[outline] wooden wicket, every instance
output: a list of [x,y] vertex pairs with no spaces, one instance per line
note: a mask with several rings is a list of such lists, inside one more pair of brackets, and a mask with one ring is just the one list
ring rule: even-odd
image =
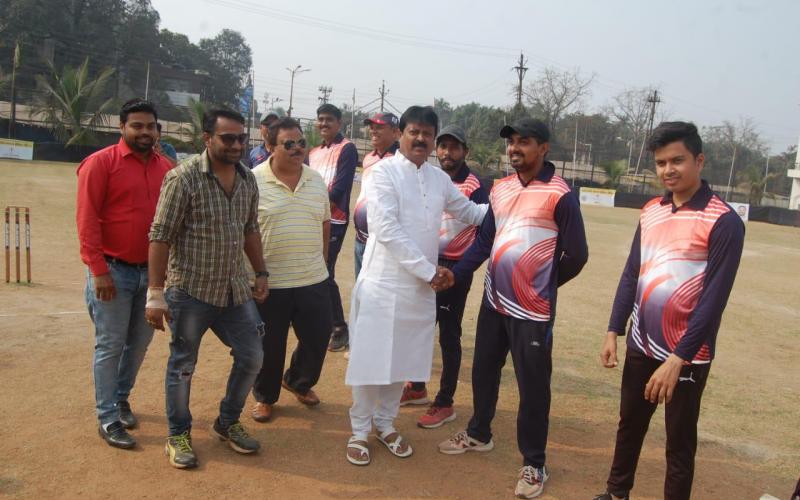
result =
[[5,209],[5,225],[4,229],[5,249],[5,273],[6,283],[10,283],[11,279],[11,212],[14,211],[14,237],[15,259],[16,282],[21,283],[21,246],[22,242],[21,233],[21,220],[20,213],[24,215],[25,232],[24,237],[26,256],[26,271],[27,283],[31,283],[31,241],[30,218],[30,211],[29,207],[7,206]]

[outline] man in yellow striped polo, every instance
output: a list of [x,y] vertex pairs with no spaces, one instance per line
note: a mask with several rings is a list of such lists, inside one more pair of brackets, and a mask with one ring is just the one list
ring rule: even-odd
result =
[[[270,285],[270,296],[258,309],[266,328],[263,339],[264,363],[252,390],[257,402],[252,411],[253,420],[264,422],[270,420],[273,405],[277,402],[282,387],[293,393],[300,403],[310,406],[318,404],[319,399],[312,389],[319,379],[332,326],[331,306],[326,265],[331,215],[327,187],[319,174],[303,163],[307,146],[299,122],[285,116],[269,126],[268,144],[271,154],[267,160],[253,169],[259,192],[258,219]],[[284,373],[284,366],[288,332],[291,324],[299,341],[288,368]]]

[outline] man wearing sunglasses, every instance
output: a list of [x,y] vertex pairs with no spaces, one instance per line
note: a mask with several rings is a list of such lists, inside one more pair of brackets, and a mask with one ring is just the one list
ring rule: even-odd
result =
[[[150,234],[149,261],[149,286],[147,294],[146,318],[155,329],[164,330],[164,320],[168,321],[171,333],[170,352],[166,376],[166,401],[169,432],[166,449],[170,464],[177,468],[196,468],[197,462],[191,441],[192,416],[189,410],[189,394],[201,340],[206,330],[211,329],[230,350],[233,361],[225,395],[220,404],[219,414],[210,432],[239,453],[249,454],[259,451],[259,442],[248,435],[239,420],[244,403],[262,365],[263,355],[261,341],[263,326],[254,301],[263,302],[269,293],[257,218],[258,190],[253,172],[239,162],[247,141],[243,117],[237,112],[225,109],[213,109],[203,115],[203,138],[206,150],[172,170],[165,176]],[[256,277],[252,290],[243,260],[243,253],[247,255]]]
[[317,109],[317,127],[323,140],[321,145],[311,150],[309,154],[309,166],[320,174],[328,187],[331,213],[331,231],[327,264],[329,275],[329,283],[332,306],[333,331],[329,348],[332,351],[342,351],[347,349],[349,341],[348,328],[345,320],[339,288],[335,280],[335,265],[348,226],[350,197],[354,175],[358,159],[357,147],[340,133],[342,114],[338,108],[331,104],[324,104]]
[[[289,117],[279,119],[271,125],[268,136],[268,145],[272,155],[253,170],[259,189],[258,219],[267,269],[270,273],[270,297],[257,307],[266,327],[263,339],[264,361],[253,388],[256,404],[252,411],[253,420],[267,422],[280,395],[282,385],[304,405],[313,406],[319,404],[319,399],[312,389],[319,379],[325,357],[331,329],[331,304],[329,295],[328,274],[325,261],[330,231],[330,207],[327,188],[320,175],[303,163],[306,152],[306,144],[299,122]],[[288,332],[291,325],[298,340],[288,369],[284,372]]]

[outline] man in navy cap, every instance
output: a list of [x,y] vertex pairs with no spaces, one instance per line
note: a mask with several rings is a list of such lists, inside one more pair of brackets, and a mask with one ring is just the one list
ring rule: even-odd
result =
[[368,236],[366,191],[363,187],[372,166],[381,160],[394,156],[399,146],[398,140],[400,135],[399,126],[399,120],[396,115],[388,112],[377,114],[364,120],[364,124],[369,127],[371,142],[374,149],[363,158],[362,169],[360,180],[362,188],[357,199],[353,214],[353,219],[356,230],[356,237],[354,245],[355,271],[355,277],[357,277],[362,266],[362,259]]
[[249,154],[249,165],[251,169],[267,160],[270,155],[270,151],[267,149],[268,141],[269,126],[280,118],[276,111],[270,110],[265,114],[260,123],[260,131],[263,141],[262,143],[251,150]]
[[494,447],[490,425],[495,413],[502,369],[510,350],[514,366],[519,393],[519,407],[517,419],[517,441],[525,462],[520,470],[515,493],[519,498],[533,498],[541,494],[548,475],[545,463],[550,404],[550,380],[552,368],[552,331],[558,287],[577,276],[588,259],[588,249],[578,199],[564,179],[555,174],[555,166],[544,158],[549,150],[549,130],[542,121],[526,117],[502,128],[499,135],[507,140],[507,153],[515,174],[500,180],[492,187],[489,209],[474,242],[450,273],[456,283],[465,281],[488,258],[485,292],[477,323],[472,376],[474,413],[466,429],[439,445],[440,453],[460,454],[470,451],[490,451]]
[[[439,327],[439,340],[442,356],[442,369],[439,392],[427,412],[418,419],[418,426],[425,428],[436,428],[456,418],[453,403],[461,361],[461,325],[467,297],[472,281],[471,275],[451,288],[437,293],[437,320]],[[465,162],[469,150],[464,130],[454,124],[443,128],[436,138],[436,154],[440,166],[450,177],[455,187],[467,198],[477,204],[488,204],[488,191],[482,184],[479,178],[472,173]],[[439,246],[439,265],[451,269],[455,266],[475,239],[478,226],[462,223],[445,212],[442,218]],[[427,390],[424,382],[410,382],[405,388],[400,404],[427,404]]]

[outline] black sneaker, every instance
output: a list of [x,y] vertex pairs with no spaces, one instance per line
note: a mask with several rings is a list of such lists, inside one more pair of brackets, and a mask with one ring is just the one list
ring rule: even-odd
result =
[[332,352],[339,352],[346,351],[349,346],[349,331],[345,328],[340,329],[338,328],[333,330],[334,331],[331,337],[329,345],[328,350]]
[[[616,497],[607,492],[604,493],[599,495],[598,495],[593,498],[593,500],[616,500]],[[621,497],[621,500],[629,500],[629,496],[625,495],[624,497]]]
[[240,422],[237,421],[226,429],[221,426],[218,418],[216,418],[211,429],[212,434],[216,435],[221,441],[227,441],[230,447],[237,452],[244,454],[249,454],[257,452],[260,448],[260,443],[249,435]]
[[186,431],[179,435],[169,436],[166,443],[165,452],[169,458],[169,462],[173,467],[181,469],[188,468],[193,468],[197,466],[197,458],[193,451],[192,446],[191,437],[189,431]]
[[138,421],[131,409],[129,402],[125,401],[120,401],[116,404],[119,411],[119,418],[123,425],[127,429],[133,429],[138,425]]
[[123,423],[119,421],[115,421],[108,426],[105,430],[102,425],[99,426],[98,431],[101,437],[111,446],[123,449],[129,449],[135,447],[136,443],[134,439],[125,429]]

